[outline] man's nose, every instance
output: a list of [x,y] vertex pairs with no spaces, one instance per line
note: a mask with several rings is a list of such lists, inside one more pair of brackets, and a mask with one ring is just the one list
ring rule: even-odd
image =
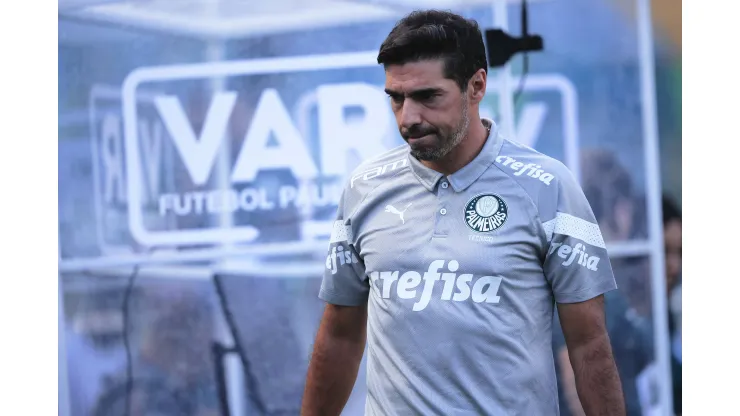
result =
[[405,99],[401,112],[400,123],[403,128],[408,129],[415,125],[421,124],[421,114],[420,110],[419,105],[410,99]]

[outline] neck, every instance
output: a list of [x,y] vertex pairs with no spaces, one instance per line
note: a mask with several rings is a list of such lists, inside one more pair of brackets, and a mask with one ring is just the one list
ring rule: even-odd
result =
[[483,123],[478,114],[471,115],[469,128],[466,137],[442,159],[434,161],[421,161],[422,164],[430,168],[446,175],[452,174],[464,167],[474,159],[480,152],[486,142],[489,135],[489,130]]

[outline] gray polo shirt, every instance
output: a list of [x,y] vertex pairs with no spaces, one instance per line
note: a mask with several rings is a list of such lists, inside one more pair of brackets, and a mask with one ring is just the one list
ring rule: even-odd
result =
[[409,154],[408,145],[400,146],[358,166],[346,184],[333,230],[319,298],[337,305],[368,305],[368,354],[366,415],[496,415],[549,416],[558,414],[558,398],[551,341],[554,302],[567,303],[585,301],[616,288],[605,245],[591,209],[578,183],[563,164],[528,147],[501,138],[495,125],[481,152],[472,162],[448,177],[424,166]]

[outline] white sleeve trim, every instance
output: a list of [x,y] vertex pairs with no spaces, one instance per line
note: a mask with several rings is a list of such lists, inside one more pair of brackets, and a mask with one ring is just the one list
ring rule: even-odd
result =
[[330,244],[335,243],[342,242],[346,241],[351,242],[353,239],[352,231],[350,226],[345,225],[343,220],[338,220],[333,223],[331,235],[330,240]]
[[548,241],[551,241],[554,234],[559,234],[569,236],[583,241],[593,246],[601,248],[606,248],[604,240],[599,228],[598,224],[590,222],[566,213],[558,212],[554,219],[548,221],[543,224],[547,237]]

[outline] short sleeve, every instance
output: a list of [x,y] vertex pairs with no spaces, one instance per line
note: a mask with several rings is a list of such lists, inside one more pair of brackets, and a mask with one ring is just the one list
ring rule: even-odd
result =
[[553,201],[549,201],[552,208],[542,223],[547,240],[544,268],[545,275],[552,288],[557,303],[576,303],[591,299],[617,288],[616,282],[603,238],[591,208],[579,184],[568,170],[564,168],[565,174],[559,176],[558,187]]
[[369,284],[365,274],[365,269],[363,261],[355,248],[353,231],[350,219],[346,218],[344,214],[346,193],[344,193],[340,202],[335,220],[333,224],[319,297],[328,303],[345,306],[358,306],[367,302],[369,290]]

